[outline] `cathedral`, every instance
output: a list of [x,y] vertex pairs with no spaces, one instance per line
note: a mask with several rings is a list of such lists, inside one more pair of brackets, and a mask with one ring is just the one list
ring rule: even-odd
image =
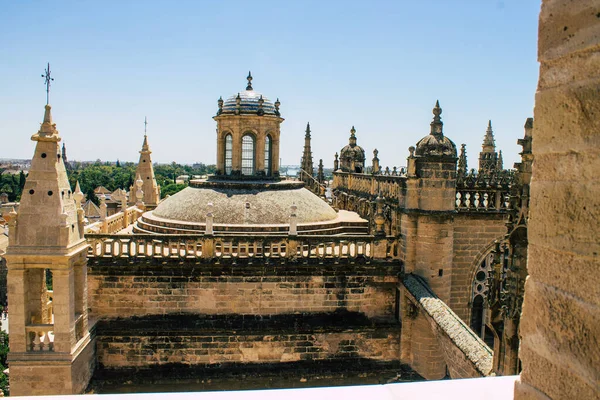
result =
[[[333,182],[325,182],[322,159],[314,174],[310,130],[307,124],[299,180],[285,180],[278,175],[282,117],[279,98],[274,102],[254,89],[250,73],[244,90],[217,101],[217,173],[193,181],[183,190],[162,200],[154,173],[148,136],[144,136],[134,185],[118,194],[120,209],[110,216],[102,195],[98,221],[86,220],[83,192],[69,185],[60,135],[47,104],[40,130],[31,137],[36,146],[19,209],[9,214],[8,293],[10,308],[10,386],[12,395],[110,392],[111,388],[173,381],[198,383],[219,375],[236,382],[241,374],[262,378],[302,375],[311,382],[325,377],[354,377],[353,383],[474,377],[518,373],[518,327],[526,254],[527,203],[522,200],[530,181],[532,120],[526,122],[521,163],[513,170],[503,170],[501,153],[496,151],[491,121],[487,127],[477,169],[468,169],[465,145],[460,151],[444,131],[441,105],[436,101],[429,132],[408,149],[406,167],[381,168],[377,150],[369,163],[352,126],[348,144],[335,154]],[[53,291],[44,285],[50,275]]]

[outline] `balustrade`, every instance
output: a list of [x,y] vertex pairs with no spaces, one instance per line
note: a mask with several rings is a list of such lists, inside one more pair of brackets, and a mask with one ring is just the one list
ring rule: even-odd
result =
[[456,201],[455,199],[456,208],[459,212],[470,211],[493,211],[491,212],[505,211],[510,208],[509,195],[508,190],[488,189],[489,190],[465,189],[458,189],[456,193]]
[[185,235],[158,235],[144,234],[122,235],[89,234],[85,236],[90,244],[88,256],[90,259],[103,258],[166,259],[214,259],[218,260],[235,259],[329,259],[354,260],[359,258],[370,259],[374,258],[374,237],[366,235],[356,235],[339,237],[323,236],[257,236],[249,237]]
[[34,351],[38,352],[45,351],[54,351],[54,324],[32,324],[26,326],[27,338],[28,341],[27,344],[28,351]]

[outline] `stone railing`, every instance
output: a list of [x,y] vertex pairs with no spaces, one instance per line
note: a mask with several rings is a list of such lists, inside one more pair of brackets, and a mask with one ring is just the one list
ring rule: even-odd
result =
[[86,237],[90,246],[88,254],[89,259],[113,258],[150,259],[168,260],[205,259],[214,261],[241,260],[260,260],[264,262],[269,260],[333,262],[344,261],[369,261],[373,259],[390,259],[395,257],[396,249],[388,242],[387,238],[377,239],[369,235],[360,235],[333,237],[329,236],[305,236],[297,237],[284,235],[278,236],[254,236],[250,237],[183,235],[162,235],[140,234],[122,235],[88,234]]
[[132,206],[127,208],[125,213],[122,209],[121,211],[94,223],[84,227],[85,234],[102,233],[112,234],[126,228],[131,225],[145,212],[136,206]]
[[27,335],[27,347],[28,351],[33,351],[37,352],[44,351],[54,351],[54,324],[30,324],[25,327]]
[[514,181],[514,172],[511,170],[505,170],[498,173],[485,173],[481,171],[472,170],[468,173],[457,173],[456,188],[456,198],[455,203],[457,212],[505,212],[511,208],[510,197],[510,191]]
[[[340,208],[358,212],[363,217],[369,217],[369,212],[365,212],[362,202],[373,202],[379,195],[385,199],[385,203],[391,206],[403,206],[406,189],[406,177],[405,170],[401,169],[399,173],[383,173],[374,175],[342,172],[335,172],[332,187],[337,199],[336,205]],[[513,172],[508,169],[499,173],[488,174],[474,171],[458,176],[456,182],[456,194],[455,207],[458,212],[504,212],[510,209],[510,189],[514,180]]]
[[510,207],[510,201],[509,190],[495,189],[457,189],[456,194],[456,210],[459,212],[494,212],[507,211]]
[[311,191],[315,194],[320,197],[325,197],[326,190],[327,188],[325,184],[321,183],[316,179],[309,173],[304,170],[305,169],[300,168],[300,172],[302,177],[308,177],[307,181],[304,179],[305,187]]
[[333,190],[340,192],[374,201],[376,197],[380,195],[388,201],[397,203],[401,200],[402,192],[406,185],[406,176],[400,173],[392,174],[378,174],[374,175],[342,172],[335,172],[333,180]]

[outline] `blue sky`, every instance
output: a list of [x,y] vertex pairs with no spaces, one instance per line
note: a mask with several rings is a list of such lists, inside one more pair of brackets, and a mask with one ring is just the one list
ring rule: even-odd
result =
[[333,154],[347,143],[351,126],[356,126],[358,143],[365,148],[369,161],[376,147],[383,166],[405,165],[408,148],[428,133],[435,100],[440,99],[445,134],[457,144],[467,143],[470,168],[475,166],[488,119],[492,120],[498,147],[503,150],[506,167],[518,159],[516,140],[522,136],[525,119],[532,116],[538,69],[536,55],[539,0],[286,1],[264,2],[232,1],[20,1],[0,2],[0,144],[0,158],[30,158],[35,147],[29,136],[37,131],[43,115],[45,89],[41,75],[49,60],[55,79],[50,96],[54,118],[68,149],[69,159],[137,161],[143,137],[144,117],[148,116],[148,134],[154,162],[215,163],[216,141],[214,116],[219,96],[226,98],[245,88],[247,71],[252,70],[254,88],[273,100],[279,96],[283,116],[281,154],[283,164],[299,164],[306,122],[311,122],[315,165],[321,157],[327,167],[333,164]]

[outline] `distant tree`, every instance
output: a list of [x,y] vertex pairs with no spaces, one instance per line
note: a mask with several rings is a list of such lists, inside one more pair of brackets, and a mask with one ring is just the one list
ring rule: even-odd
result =
[[116,163],[116,167],[119,168],[121,167],[120,161],[117,159]]
[[23,170],[21,170],[19,176],[19,186],[21,190],[22,191],[25,185],[26,181],[26,176]]
[[188,186],[185,184],[178,184],[172,183],[160,188],[161,189],[161,197],[163,198],[167,196],[168,195],[172,195],[182,190]]
[[0,388],[4,394],[4,395],[9,396],[9,385],[8,378],[3,372],[7,366],[7,356],[9,349],[9,335],[4,331],[0,329]]
[[94,204],[99,205],[100,203],[99,199],[97,197],[94,192],[94,188],[91,188],[87,190],[86,194],[87,200],[91,200]]

